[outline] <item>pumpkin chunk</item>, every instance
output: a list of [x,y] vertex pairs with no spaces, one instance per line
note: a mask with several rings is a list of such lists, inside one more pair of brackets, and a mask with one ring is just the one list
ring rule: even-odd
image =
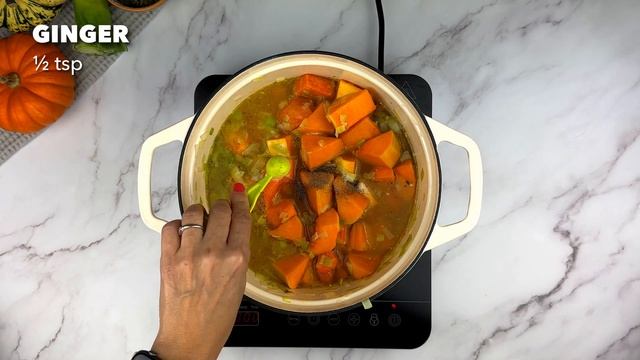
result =
[[335,159],[335,163],[338,170],[342,175],[350,181],[355,181],[357,177],[357,161],[356,157],[351,154],[345,154],[347,155],[340,156]]
[[225,141],[227,146],[234,154],[239,155],[243,153],[247,149],[249,145],[249,136],[246,131],[242,131],[227,137],[226,136]]
[[341,140],[331,137],[312,135],[302,135],[301,140],[301,159],[309,170],[313,170],[318,167],[321,166],[339,156],[344,151],[344,146]]
[[362,89],[351,83],[344,80],[339,80],[337,94],[336,93],[336,98],[340,98],[346,95],[360,91]]
[[334,174],[323,172],[314,172],[300,171],[300,179],[305,189],[310,206],[315,213],[319,215],[330,209],[332,206],[333,196],[332,185],[334,178]]
[[334,189],[336,197],[336,201],[339,215],[345,224],[352,224],[360,219],[370,204],[370,200],[363,194],[357,191],[357,189],[340,177],[339,177],[334,180]]
[[309,99],[301,97],[295,97],[289,101],[289,103],[280,110],[277,117],[278,123],[280,128],[285,131],[291,131],[297,128],[303,120],[312,114],[313,101]]
[[340,227],[340,220],[337,212],[333,209],[330,209],[323,213],[316,218],[315,227],[315,232],[310,243],[310,248],[311,252],[317,255],[333,250],[336,245],[336,241]]
[[374,102],[370,94],[367,90],[361,90],[361,91],[344,96],[336,100],[329,108],[327,112],[327,117],[334,127],[337,135],[346,131],[366,116],[373,112],[376,107]]
[[327,120],[326,115],[326,104],[319,104],[312,114],[303,120],[297,130],[302,134],[315,134],[332,135],[334,132],[334,128],[332,124]]
[[343,246],[347,245],[348,241],[349,226],[347,225],[343,225],[345,226],[341,226],[341,227],[336,240],[336,245],[340,245]]
[[368,116],[361,120],[348,130],[340,135],[339,137],[345,145],[345,149],[352,149],[359,146],[367,140],[371,138],[380,134],[380,130],[372,119]]
[[351,226],[349,237],[349,248],[353,250],[360,251],[364,251],[369,250],[369,241],[367,233],[367,228],[364,222],[360,221],[355,223]]
[[309,261],[302,278],[300,282],[301,285],[309,286],[314,284],[313,283],[316,281],[316,277],[311,261]]
[[338,258],[334,252],[330,250],[330,252],[319,255],[315,264],[315,268],[318,279],[325,284],[329,284],[334,282],[335,272],[339,262]]
[[374,206],[378,203],[376,199],[372,192],[366,184],[365,182],[359,182],[357,185],[357,190],[366,197],[368,198],[370,207]]
[[331,79],[311,74],[304,74],[296,79],[293,90],[295,95],[300,96],[319,97],[332,98],[335,90],[335,84]]
[[373,169],[371,176],[374,181],[378,182],[393,183],[395,179],[395,177],[394,170],[390,168],[386,167],[378,166]]
[[270,181],[263,192],[262,198],[264,202],[266,209],[274,205],[279,203],[287,193],[291,192],[292,179],[286,177],[284,178],[278,179]]
[[401,153],[401,147],[399,142],[393,131],[388,131],[371,139],[364,143],[357,153],[357,157],[361,160],[375,166],[384,166],[392,169],[400,157]]
[[277,227],[292,218],[298,215],[293,200],[289,199],[284,199],[277,204],[267,208],[266,213],[266,217],[268,225],[273,228]]
[[301,254],[293,254],[295,255],[286,256],[275,261],[273,265],[276,270],[284,280],[289,288],[293,289],[297,288],[304,275],[306,269],[309,264],[310,260],[308,256]]
[[346,279],[349,277],[349,272],[347,267],[344,261],[339,261],[334,276],[336,281],[338,281]]
[[304,233],[304,228],[302,223],[298,216],[294,216],[274,229],[269,231],[270,235],[274,237],[288,240],[293,242],[299,245],[305,240]]
[[272,139],[266,141],[268,153],[273,156],[279,156],[288,157],[295,156],[295,151],[293,138],[290,134],[282,138]]
[[393,169],[397,177],[403,179],[407,182],[411,184],[416,184],[416,178],[412,161],[411,159],[407,159],[399,164]]
[[356,279],[360,279],[368,276],[374,273],[378,267],[381,261],[381,257],[379,255],[364,253],[356,252],[352,252],[347,255],[347,267],[352,276]]

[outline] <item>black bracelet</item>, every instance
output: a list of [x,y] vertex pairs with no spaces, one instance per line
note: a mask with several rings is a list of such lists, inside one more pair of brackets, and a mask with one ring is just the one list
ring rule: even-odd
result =
[[132,360],[160,360],[156,354],[150,351],[143,350],[139,350],[141,351],[136,352],[132,358]]

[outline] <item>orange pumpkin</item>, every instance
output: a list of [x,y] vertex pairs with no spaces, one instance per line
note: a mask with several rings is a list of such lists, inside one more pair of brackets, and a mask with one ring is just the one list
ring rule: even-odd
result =
[[[20,33],[0,40],[0,127],[6,130],[24,133],[35,132],[47,126],[57,120],[73,102],[75,94],[75,81],[70,72],[56,70],[55,59],[67,59],[58,47],[52,44],[40,44],[34,41],[31,35],[24,33]],[[42,68],[37,71],[33,56],[45,56],[49,63],[47,71]]]

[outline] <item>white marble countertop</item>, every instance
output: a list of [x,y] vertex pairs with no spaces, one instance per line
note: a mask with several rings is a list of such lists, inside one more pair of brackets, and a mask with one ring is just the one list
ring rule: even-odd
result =
[[[433,251],[433,330],[427,344],[415,350],[284,349],[224,349],[222,359],[337,359],[640,359],[640,57],[639,1],[533,1],[479,0],[459,2],[443,1],[387,1],[387,72],[419,74],[430,82],[434,95],[434,117],[476,139],[483,153],[485,180],[483,212],[479,225],[471,234]],[[192,114],[193,88],[205,74],[233,72],[262,57],[289,50],[316,49],[340,52],[373,64],[376,51],[376,21],[372,1],[264,1],[169,1],[126,53],[57,123],[0,167],[0,359],[127,359],[134,351],[151,345],[157,326],[159,236],[143,226],[137,210],[136,179],[138,151],[145,137]],[[441,146],[445,183],[440,221],[449,221],[462,216],[466,194],[465,158],[460,150]],[[154,175],[157,207],[165,217],[178,215],[175,179],[179,144],[160,149]]]

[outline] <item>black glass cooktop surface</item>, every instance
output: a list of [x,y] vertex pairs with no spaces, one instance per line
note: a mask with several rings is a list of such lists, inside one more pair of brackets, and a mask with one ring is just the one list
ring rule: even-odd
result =
[[[337,313],[317,315],[299,315],[276,312],[266,308],[248,298],[243,299],[233,330],[225,346],[248,347],[337,347],[360,348],[416,348],[425,343],[429,336],[431,328],[431,252],[426,252],[408,273],[396,284],[384,293],[371,300],[373,307],[366,311],[362,306]],[[419,76],[410,74],[389,75],[405,93],[416,102],[422,112],[430,116],[432,111],[432,94],[428,83]],[[229,75],[212,75],[203,79],[196,87],[194,106],[196,114],[204,106],[229,77]]]

